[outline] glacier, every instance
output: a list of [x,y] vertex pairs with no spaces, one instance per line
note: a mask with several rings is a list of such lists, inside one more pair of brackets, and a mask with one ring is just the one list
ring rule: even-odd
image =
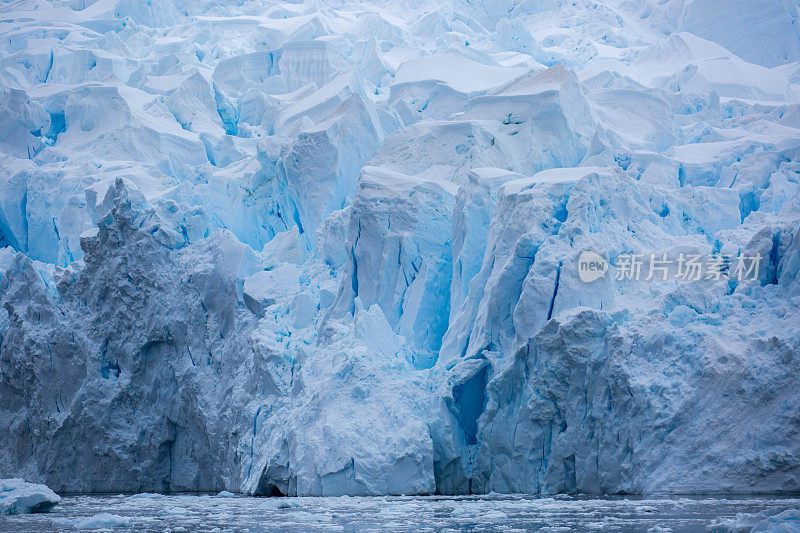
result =
[[[24,478],[65,492],[214,492],[300,496],[522,493],[610,494],[800,492],[800,3],[796,0],[466,0],[385,2],[324,0],[11,0],[0,12],[0,478]],[[578,257],[588,249],[617,264],[625,254],[763,256],[763,263],[752,278],[623,280],[609,274],[588,284],[580,277]]]

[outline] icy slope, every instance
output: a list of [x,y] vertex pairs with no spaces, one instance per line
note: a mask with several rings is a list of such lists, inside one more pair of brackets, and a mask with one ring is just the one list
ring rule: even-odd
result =
[[[44,482],[58,491],[232,490],[258,494],[322,495],[523,492],[633,493],[800,490],[800,8],[796,1],[656,0],[444,2],[342,2],[18,0],[0,6],[0,474]],[[676,270],[653,271],[657,258],[730,256],[724,275],[681,279]],[[590,282],[581,279],[578,258],[588,250],[611,262],[605,275]],[[638,281],[614,272],[631,253],[645,258]],[[763,258],[751,276],[733,275],[747,256]]]

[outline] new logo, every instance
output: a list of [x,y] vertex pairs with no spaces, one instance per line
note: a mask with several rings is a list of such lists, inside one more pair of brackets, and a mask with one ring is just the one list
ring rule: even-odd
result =
[[591,250],[585,250],[579,255],[578,262],[578,274],[581,281],[588,283],[604,277],[609,268],[608,261],[602,256],[596,252]]

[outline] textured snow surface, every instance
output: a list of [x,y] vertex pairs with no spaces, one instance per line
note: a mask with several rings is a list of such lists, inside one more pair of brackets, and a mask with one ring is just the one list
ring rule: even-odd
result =
[[21,479],[0,479],[0,515],[5,514],[9,515],[42,512],[46,512],[60,502],[61,498],[46,486],[40,484],[28,483]]
[[[800,491],[800,5],[797,0],[402,1],[16,0],[0,5],[0,476],[44,482],[57,491],[198,491],[307,496],[502,493],[612,493]],[[593,249],[613,262],[625,253],[763,255],[757,279],[625,281],[610,275],[588,284],[578,277],[577,257]]]

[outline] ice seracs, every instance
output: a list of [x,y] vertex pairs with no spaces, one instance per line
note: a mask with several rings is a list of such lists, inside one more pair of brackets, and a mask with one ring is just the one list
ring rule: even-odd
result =
[[[789,2],[707,0],[444,3],[211,2],[23,0],[0,7],[0,475],[46,483],[58,491],[218,491],[263,495],[727,492],[800,491],[798,388],[800,264],[800,53],[797,6]],[[747,256],[760,256],[760,268],[750,277],[681,279],[649,275],[646,262],[641,280],[618,278],[614,269],[628,255],[731,257],[728,274]],[[606,274],[586,283],[578,273],[579,257],[589,251],[608,262]]]

